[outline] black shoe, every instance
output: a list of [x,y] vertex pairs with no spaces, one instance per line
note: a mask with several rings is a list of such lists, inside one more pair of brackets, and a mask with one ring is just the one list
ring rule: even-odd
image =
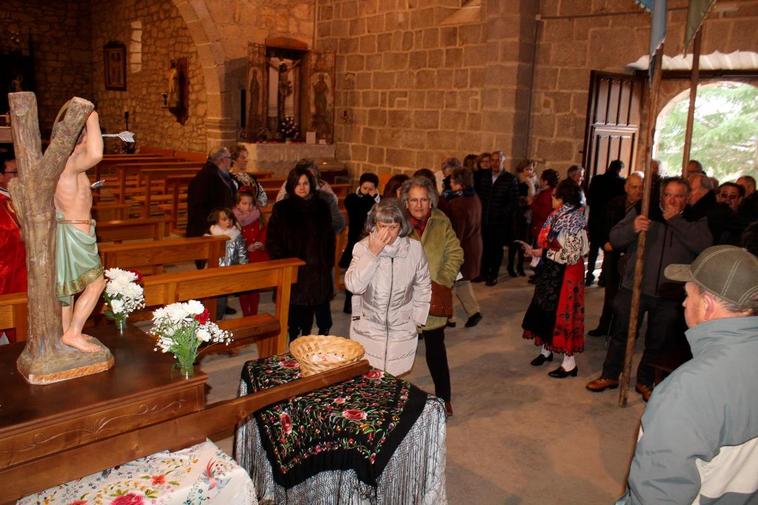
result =
[[511,268],[509,268],[508,271],[509,276],[514,278],[518,276],[515,270]]
[[456,321],[452,321],[448,320],[446,324],[446,327],[453,328],[455,328],[457,325]]
[[597,337],[603,337],[608,335],[608,331],[607,330],[600,327],[597,328],[592,330],[588,331],[588,336]]
[[576,377],[578,373],[578,366],[575,366],[572,370],[568,371],[564,370],[562,366],[548,373],[549,376],[555,378],[565,378],[569,376]]
[[536,282],[536,275],[530,275],[528,279],[528,283],[533,284],[537,283]]
[[553,360],[553,353],[551,352],[548,356],[544,356],[544,355],[540,353],[537,357],[533,359],[530,363],[533,366],[540,366],[544,364],[546,362],[552,362]]
[[595,278],[594,275],[590,275],[592,274],[588,275],[587,276],[585,280],[585,286],[587,287],[591,286],[594,282]]
[[482,318],[481,314],[478,312],[473,315],[469,317],[465,324],[465,328],[470,328],[474,327],[480,322]]
[[237,313],[236,309],[228,306],[225,309],[224,314],[227,315],[233,315]]
[[499,281],[495,278],[496,279],[489,279],[485,281],[485,285],[488,286],[495,286],[498,282]]
[[517,272],[519,276],[526,276],[526,274],[523,268],[519,268],[518,270],[517,268]]

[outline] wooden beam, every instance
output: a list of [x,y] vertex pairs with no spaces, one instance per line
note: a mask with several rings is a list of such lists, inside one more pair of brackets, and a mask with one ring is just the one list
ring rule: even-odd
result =
[[695,106],[696,106],[697,89],[699,81],[699,63],[701,50],[702,30],[702,25],[695,36],[693,51],[693,59],[690,83],[690,92],[683,151],[682,166],[682,176],[686,176],[686,168],[690,160],[692,134],[693,130]]

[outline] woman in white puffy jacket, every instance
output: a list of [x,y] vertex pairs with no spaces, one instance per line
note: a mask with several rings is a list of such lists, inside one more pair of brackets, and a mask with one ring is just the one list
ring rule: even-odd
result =
[[412,228],[398,200],[386,199],[376,204],[367,216],[366,230],[369,234],[354,246],[352,259],[345,276],[345,287],[353,293],[350,337],[364,345],[366,356],[372,366],[394,375],[404,374],[412,368],[418,343],[417,327],[426,324],[431,298],[431,281],[426,257],[420,241],[408,238]]

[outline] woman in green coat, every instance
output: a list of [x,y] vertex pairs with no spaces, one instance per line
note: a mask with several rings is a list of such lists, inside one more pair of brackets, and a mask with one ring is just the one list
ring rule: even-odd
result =
[[[421,241],[428,263],[432,283],[444,287],[441,291],[448,291],[449,303],[443,304],[452,307],[452,294],[451,289],[463,263],[464,255],[458,239],[448,218],[437,207],[439,197],[432,181],[424,177],[414,177],[403,183],[399,197],[410,214],[409,218],[414,230],[411,236]],[[435,314],[433,309],[443,300],[435,300],[435,292],[440,290],[433,289],[432,308],[425,324],[421,329],[426,349],[426,359],[435,387],[435,395],[444,399],[448,415],[452,415],[450,377],[444,338],[444,332],[449,314]]]

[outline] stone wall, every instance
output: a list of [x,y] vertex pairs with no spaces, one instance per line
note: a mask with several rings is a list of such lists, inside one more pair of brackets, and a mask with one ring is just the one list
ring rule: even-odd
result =
[[[348,161],[355,174],[369,169],[380,173],[424,167],[435,168],[444,157],[503,148],[512,161],[528,157],[564,172],[570,164],[582,162],[590,71],[595,70],[626,72],[626,65],[648,53],[650,18],[633,0],[482,0],[481,12],[473,22],[445,25],[443,21],[463,3],[457,0],[317,0],[316,48],[337,51],[337,158]],[[757,49],[758,0],[740,0],[710,14],[704,26],[703,53]],[[682,53],[687,0],[669,0],[667,55]],[[683,83],[665,83],[660,108],[671,90],[683,88]],[[645,143],[640,141],[638,159],[642,159]]]
[[[172,2],[153,0],[113,0],[108,2],[92,2],[92,27],[91,50],[94,64],[92,83],[100,112],[102,126],[110,132],[118,132],[125,128],[124,112],[129,112],[129,129],[135,132],[141,145],[198,151],[206,151],[206,129],[207,101],[204,77],[197,50],[183,19]],[[168,90],[167,75],[172,58],[187,57],[190,94],[188,119],[182,126],[168,110],[162,107],[162,93]],[[104,85],[103,46],[110,41],[118,41],[127,44],[127,91],[106,90]]]
[[[542,0],[532,114],[529,157],[563,171],[572,163],[581,163],[584,139],[590,70],[624,72],[626,65],[648,53],[650,32],[650,15],[638,8],[633,0]],[[711,12],[704,25],[702,55],[717,51],[728,53],[739,49],[755,51],[758,47],[758,1],[745,0],[733,3],[734,10]],[[683,53],[687,0],[669,0],[668,29],[664,52],[671,56]],[[675,95],[688,87],[688,81],[664,81],[658,105],[658,111]],[[637,159],[644,160],[645,140],[641,134]]]
[[336,126],[337,158],[348,162],[355,173],[369,170],[381,173],[414,170],[423,167],[436,168],[444,158],[503,148],[509,157],[524,157],[526,150],[526,127],[529,105],[535,15],[537,3],[531,0],[486,1],[473,22],[447,25],[442,23],[461,6],[460,0],[318,0],[316,48],[337,52],[336,98]]
[[11,48],[7,37],[9,31],[20,33],[22,41],[22,49],[27,52],[27,41],[31,38],[31,54],[33,54],[39,119],[43,136],[47,137],[58,109],[74,95],[92,100],[93,95],[90,35],[90,16],[88,2],[51,2],[43,0],[3,0],[0,4],[0,32],[4,39],[0,44],[5,52]]

